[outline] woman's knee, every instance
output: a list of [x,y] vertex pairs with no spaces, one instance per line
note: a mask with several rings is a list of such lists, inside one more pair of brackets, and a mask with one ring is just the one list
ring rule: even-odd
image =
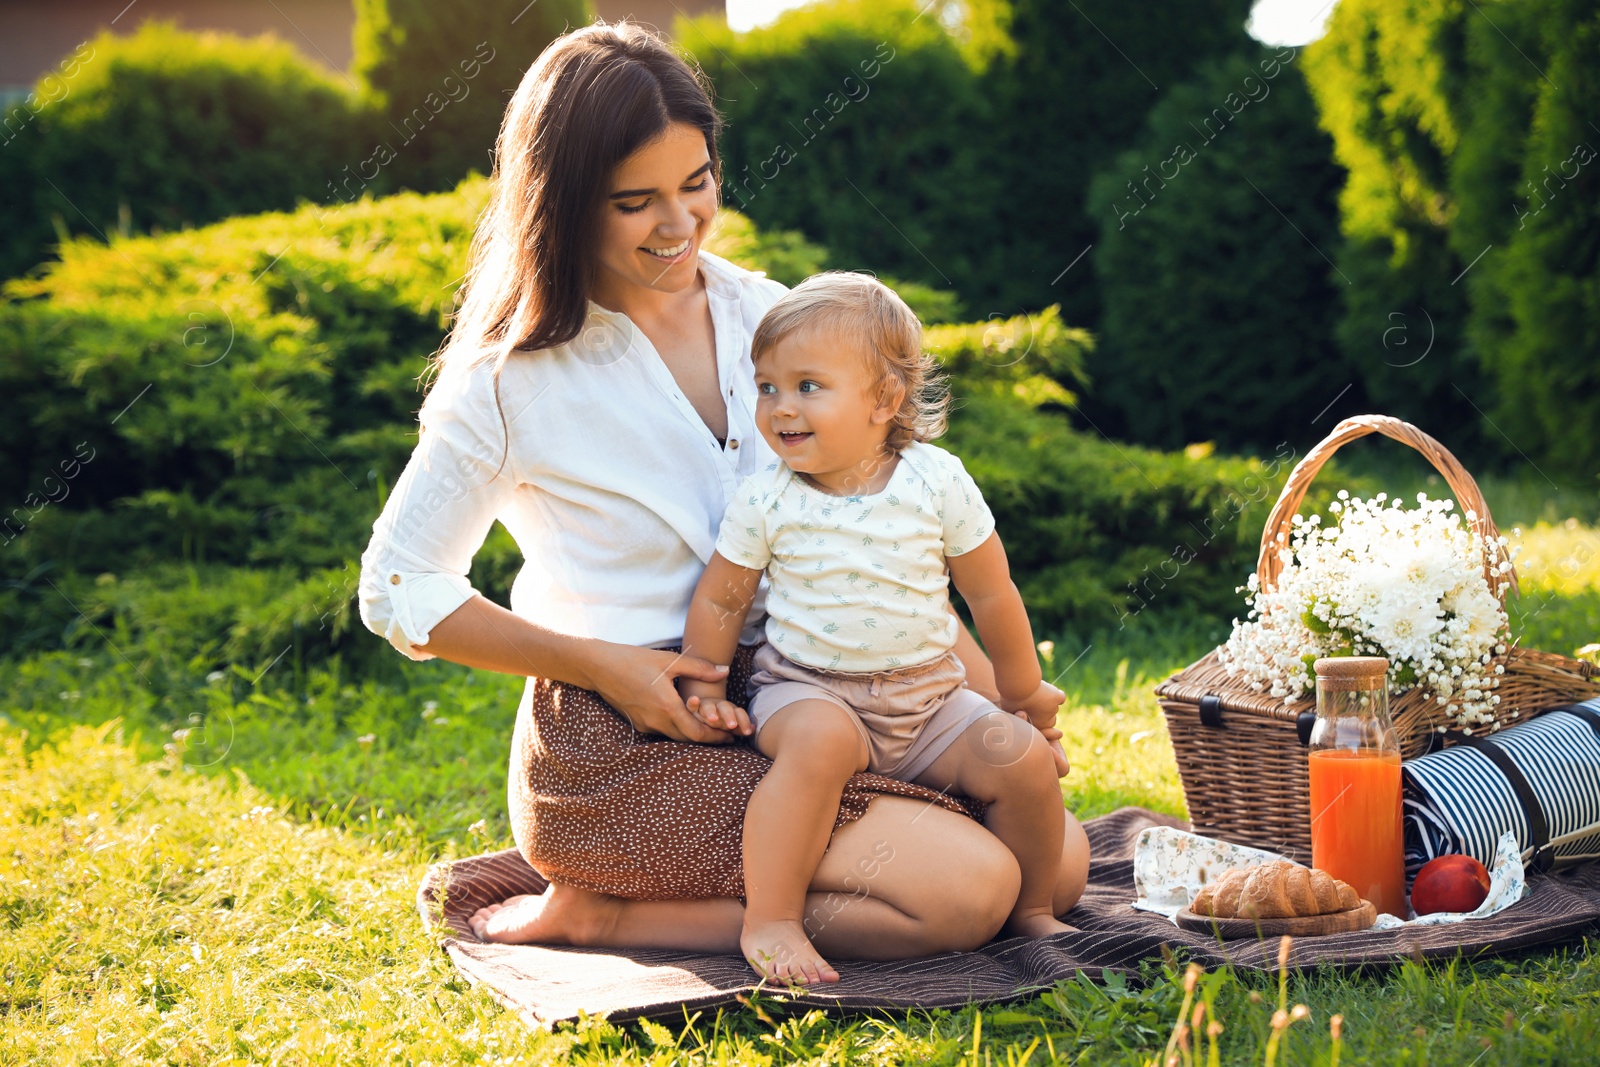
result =
[[1071,812],[1067,812],[1059,877],[1053,897],[1053,913],[1058,917],[1063,915],[1078,903],[1086,889],[1089,871],[1090,847],[1087,836],[1081,825]]
[[866,891],[915,920],[925,935],[923,950],[928,953],[976,948],[996,935],[1014,906],[1020,887],[1020,870],[1014,855],[980,823],[947,809],[907,798],[885,796],[874,799],[865,816],[837,832],[818,876],[827,875],[827,884],[813,883],[818,890],[849,890],[844,881],[849,856],[874,854],[872,876],[864,879]]
[[943,941],[935,951],[973,950],[988,942],[999,932],[1015,906],[1021,886],[1021,871],[1015,856],[994,836],[974,823],[972,840],[962,844],[959,855],[952,852],[949,869],[960,872],[959,884],[944,884],[931,896],[922,915],[936,941]]

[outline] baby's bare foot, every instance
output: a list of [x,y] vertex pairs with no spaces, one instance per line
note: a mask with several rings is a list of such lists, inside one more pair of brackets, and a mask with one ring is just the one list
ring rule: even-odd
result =
[[1076,928],[1062,922],[1045,910],[1020,914],[1014,913],[1008,920],[1002,932],[1004,936],[1038,938],[1064,932],[1076,932]]
[[758,974],[781,983],[795,983],[838,982],[839,974],[816,951],[799,920],[781,920],[745,926],[741,933],[740,944],[742,953]]
[[541,894],[518,895],[480,909],[469,918],[468,925],[481,940],[509,944],[538,943],[579,945],[599,943],[604,928],[615,915],[616,900],[605,895],[566,886],[551,885]]

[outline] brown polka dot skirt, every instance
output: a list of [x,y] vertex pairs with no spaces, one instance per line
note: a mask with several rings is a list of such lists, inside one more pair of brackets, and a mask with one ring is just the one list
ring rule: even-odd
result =
[[[563,682],[530,677],[520,707],[512,745],[508,797],[513,832],[520,851],[535,869],[552,881],[633,899],[743,897],[742,828],[744,813],[753,790],[771,763],[746,741],[723,746],[682,742],[639,732],[597,693]],[[924,800],[975,818],[982,816],[978,803],[871,773],[857,773],[846,782],[835,830],[863,816],[874,796],[889,794]],[[754,649],[740,646],[729,668],[729,696],[743,704]]]

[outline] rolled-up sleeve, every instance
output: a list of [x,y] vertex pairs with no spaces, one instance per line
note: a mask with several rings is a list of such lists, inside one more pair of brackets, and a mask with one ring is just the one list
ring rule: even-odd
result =
[[510,455],[492,385],[492,367],[444,373],[421,409],[422,436],[373,527],[372,537],[362,557],[358,597],[362,623],[414,661],[435,658],[424,649],[433,627],[476,594],[467,576],[473,558],[516,486],[514,456]]

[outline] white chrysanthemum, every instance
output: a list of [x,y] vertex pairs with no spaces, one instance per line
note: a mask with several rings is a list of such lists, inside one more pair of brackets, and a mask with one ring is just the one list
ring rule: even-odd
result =
[[1505,612],[1499,602],[1489,591],[1486,584],[1481,583],[1467,595],[1456,598],[1454,605],[1455,615],[1463,624],[1463,634],[1467,645],[1475,648],[1493,646],[1506,622]]
[[[1253,574],[1241,589],[1252,609],[1248,621],[1238,622],[1218,657],[1230,674],[1242,674],[1251,685],[1292,702],[1313,685],[1306,658],[1338,653],[1383,655],[1391,660],[1391,677],[1414,678],[1427,687],[1458,726],[1493,723],[1502,666],[1491,664],[1493,654],[1503,654],[1506,615],[1482,571],[1485,552],[1497,555],[1505,540],[1489,541],[1473,533],[1449,500],[1431,501],[1422,493],[1414,510],[1382,495],[1370,502],[1341,495],[1330,507],[1336,521],[1328,527],[1308,520],[1295,521],[1289,542],[1278,553],[1285,566],[1276,589],[1262,590]],[[1509,565],[1497,561],[1493,572],[1497,583],[1509,572]]]
[[1390,594],[1380,599],[1362,619],[1365,634],[1386,650],[1390,658],[1419,661],[1427,657],[1435,634],[1443,627],[1444,619],[1438,612],[1438,600],[1428,600],[1407,585],[1390,587]]

